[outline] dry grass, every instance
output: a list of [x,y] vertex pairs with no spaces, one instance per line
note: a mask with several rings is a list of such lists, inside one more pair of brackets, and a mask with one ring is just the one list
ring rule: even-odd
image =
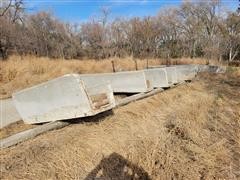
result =
[[114,110],[114,115],[105,116],[98,122],[74,124],[62,129],[46,133],[14,147],[0,151],[1,157],[1,179],[82,179],[97,174],[107,179],[115,178],[120,179],[138,179],[132,172],[137,172],[139,178],[143,179],[147,177],[154,179],[236,179],[240,178],[240,100],[240,79],[223,75],[203,75],[193,83],[175,88],[154,96]]
[[0,140],[15,134],[20,132],[25,131],[25,130],[34,128],[34,127],[38,125],[34,125],[26,124],[21,120],[22,121],[18,121],[14,123],[12,123],[8,125],[7,126],[0,129]]
[[233,67],[229,66],[227,69],[227,72],[230,77],[231,79],[231,77],[235,77],[239,78],[240,76],[240,67]]
[[[69,73],[93,73],[112,72],[113,70],[111,61],[114,61],[116,71],[135,70],[135,63],[131,57],[123,59],[111,58],[113,59],[101,60],[98,61],[94,60],[54,60],[46,58],[39,58],[28,56],[22,58],[19,56],[12,56],[6,61],[0,61],[0,98],[6,98],[10,97],[13,92],[35,85],[40,83],[60,76]],[[171,63],[185,64],[200,63],[204,63],[207,61],[203,59],[194,59],[187,58],[183,59],[177,59],[171,61]],[[166,60],[156,59],[149,59],[149,66],[159,65],[162,64],[166,64]],[[147,60],[137,60],[138,69],[146,68],[147,64]]]

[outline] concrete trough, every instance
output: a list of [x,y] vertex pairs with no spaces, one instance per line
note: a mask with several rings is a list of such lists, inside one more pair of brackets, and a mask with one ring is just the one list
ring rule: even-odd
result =
[[198,72],[202,72],[217,73],[225,73],[226,71],[226,67],[222,66],[205,65],[198,65]]
[[198,72],[208,72],[209,66],[207,65],[198,65]]
[[0,128],[6,127],[6,126],[10,124],[18,121],[22,119],[21,118],[15,107],[12,99],[3,99],[5,100],[0,100]]
[[110,73],[92,74],[83,74],[79,75],[79,78],[83,81],[86,86],[86,87],[90,87],[93,84],[97,85],[98,84],[106,84],[106,83],[110,84],[113,89],[114,94],[115,93],[132,93],[147,92],[151,89],[150,85],[147,81],[145,75],[143,71],[127,71],[123,72]]
[[209,69],[208,72],[213,73],[225,73],[226,71],[226,67],[224,66],[217,66],[209,65]]
[[92,116],[96,114],[101,112],[106,111],[115,107],[115,103],[111,86],[105,84],[101,85],[101,84],[90,86],[86,88],[84,84],[81,80],[78,75],[69,74],[64,76],[54,79],[38,85],[21,91],[13,94],[13,100],[17,110],[25,123],[30,124],[40,123],[53,121],[60,120],[64,120],[83,117]]
[[169,85],[173,85],[178,83],[177,72],[176,67],[167,67],[165,68],[167,73],[167,77]]
[[148,69],[144,70],[145,75],[147,80],[150,84],[150,86],[154,88],[158,88],[160,87],[162,88],[169,87],[168,79],[167,76],[167,72],[165,68],[156,68],[152,69]]
[[193,79],[196,75],[198,71],[198,65],[177,65],[172,67],[176,67],[177,75],[178,82],[183,81],[189,80]]

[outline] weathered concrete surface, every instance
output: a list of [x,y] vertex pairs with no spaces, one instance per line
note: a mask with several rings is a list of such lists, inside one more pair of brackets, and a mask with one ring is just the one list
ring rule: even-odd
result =
[[194,78],[197,74],[198,70],[198,65],[177,65],[172,67],[176,67],[178,82],[181,81],[190,80]]
[[91,87],[86,88],[86,92],[87,94],[88,95],[92,110],[94,110],[95,115],[96,114],[110,109],[116,106],[112,88],[110,84],[102,84],[100,85],[95,85]]
[[161,87],[159,88],[169,87],[168,79],[167,77],[167,73],[165,68],[156,68],[154,69],[148,69],[144,70],[145,75],[148,82],[150,82],[150,86],[153,86],[151,87],[156,88]]
[[6,99],[4,100],[0,100],[0,128],[2,128],[10,124],[18,121],[22,119],[21,118],[15,107],[13,102],[12,99]]
[[79,75],[81,80],[83,80],[86,87],[90,87],[94,84],[104,84],[109,83],[113,89],[114,93],[131,93],[146,92],[152,89],[151,88],[147,83],[145,75],[143,71],[126,71],[124,72],[111,73],[91,74],[83,74]]
[[[112,90],[110,86],[102,85],[104,87],[100,93],[96,93],[92,92],[92,91],[88,94],[83,82],[79,79],[78,75],[66,75],[49,81],[13,94],[14,103],[18,111],[25,123],[31,124],[36,123],[51,122],[49,121],[63,120],[94,115],[101,112],[111,109],[115,106],[115,102],[113,98],[113,94]],[[91,87],[87,88],[91,90]],[[92,87],[96,89],[98,87]]]
[[176,67],[167,67],[165,68],[167,73],[167,77],[169,85],[177,84],[178,83],[177,72]]

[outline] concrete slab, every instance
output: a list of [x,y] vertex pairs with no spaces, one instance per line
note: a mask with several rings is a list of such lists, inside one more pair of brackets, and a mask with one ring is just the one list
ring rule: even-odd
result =
[[2,128],[10,124],[18,121],[22,119],[21,118],[15,107],[12,99],[3,99],[5,100],[0,100],[0,128]]
[[113,89],[114,93],[133,93],[146,92],[150,90],[151,90],[151,88],[147,82],[145,75],[143,71],[127,71],[123,72],[111,73],[91,74],[83,74],[79,75],[80,79],[82,79],[87,88],[93,85],[104,84],[109,83]]
[[[26,123],[30,124],[47,122],[59,120],[64,120],[95,115],[95,114],[111,109],[115,106],[115,102],[113,98],[113,93],[110,85],[105,86],[104,84],[102,88],[101,85],[94,87],[90,87],[86,89],[82,81],[80,80],[78,75],[69,74],[38,85],[21,91],[13,94],[13,99],[17,110],[24,121]],[[101,87],[100,92],[99,94],[96,89]]]
[[167,76],[167,72],[165,68],[155,68],[153,69],[148,69],[144,70],[145,75],[147,80],[148,81],[150,82],[150,86],[154,87],[152,88],[156,88],[160,87],[163,88],[165,87],[169,87],[169,85]]

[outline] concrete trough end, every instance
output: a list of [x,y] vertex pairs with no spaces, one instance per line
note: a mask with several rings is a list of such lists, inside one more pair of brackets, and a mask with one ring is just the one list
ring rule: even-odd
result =
[[164,68],[166,69],[168,81],[169,85],[173,85],[178,83],[177,72],[176,67],[168,67]]
[[168,79],[167,76],[167,72],[165,68],[157,68],[153,69],[148,69],[144,70],[144,71],[147,81],[149,81],[151,86],[154,88],[160,88],[158,87],[162,88],[169,87]]
[[110,84],[100,84],[102,85],[97,85],[90,87],[86,88],[86,92],[90,102],[92,110],[94,111],[94,113],[93,115],[97,114],[101,112],[109,110],[115,107],[116,105],[115,99],[114,97],[112,88]]
[[[63,76],[32,87],[13,94],[13,100],[17,110],[25,123],[30,124],[40,123],[53,121],[60,120],[64,120],[89,116],[111,109],[115,106],[115,102],[113,96],[113,92],[110,85],[99,85],[95,87],[90,87],[87,89],[82,81],[78,77],[78,75],[70,74]],[[99,94],[97,91],[98,87],[100,89]],[[103,104],[97,102],[99,101],[103,101]]]
[[12,123],[14,123],[20,120],[21,120],[21,118],[15,107],[12,99],[2,99],[4,100],[0,100],[0,128],[6,127],[8,125]]

